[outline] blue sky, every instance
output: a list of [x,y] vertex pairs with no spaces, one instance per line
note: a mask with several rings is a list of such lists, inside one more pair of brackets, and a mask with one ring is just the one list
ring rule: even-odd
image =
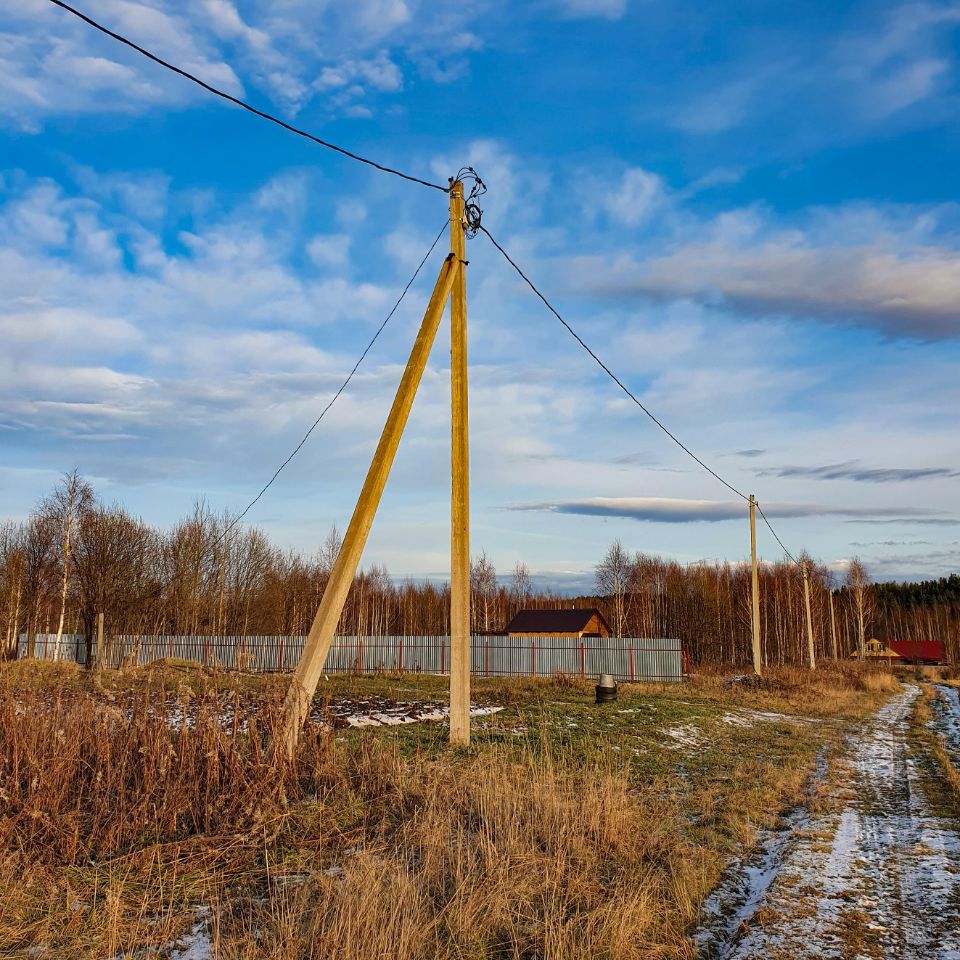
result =
[[[960,3],[699,3],[617,0],[439,6],[414,0],[141,2],[85,0],[82,10],[207,80],[328,139],[435,181],[471,163],[489,185],[483,220],[638,396],[735,486],[758,494],[788,545],[842,568],[859,554],[877,578],[942,576],[959,565],[960,211],[955,197],[960,146]],[[62,471],[78,466],[102,492],[159,525],[174,522],[200,496],[216,509],[242,509],[326,403],[446,220],[445,196],[363,168],[246,115],[97,34],[45,0],[19,0],[0,7],[0,485],[3,515],[22,518]],[[612,540],[686,561],[743,557],[749,546],[743,505],[667,441],[602,375],[480,236],[469,243],[473,541],[505,573],[521,558],[546,582],[576,588]],[[442,253],[440,248],[353,383],[250,519],[282,544],[312,552],[333,523],[345,526]],[[399,574],[442,576],[448,564],[448,392],[447,328],[443,327],[365,556]],[[777,544],[760,536],[763,555],[777,557]]]

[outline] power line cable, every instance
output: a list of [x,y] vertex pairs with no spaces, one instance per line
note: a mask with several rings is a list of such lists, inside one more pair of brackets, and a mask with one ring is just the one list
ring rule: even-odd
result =
[[[448,193],[449,188],[384,165],[318,137],[205,82],[195,75],[167,61],[124,36],[113,31],[62,0],[48,0],[105,35],[129,47],[148,59],[223,99],[294,134],[370,167],[420,185]],[[556,318],[628,398],[632,400],[653,423],[691,458],[734,494],[748,502],[749,497],[725,479],[692,451],[658,418],[654,415],[599,357],[555,308],[481,222],[470,223],[472,233],[482,231],[494,246]],[[278,468],[270,480],[238,517],[234,519],[222,534],[220,540],[240,521],[271,485],[304,444],[320,421],[349,383],[359,366],[402,301],[407,291],[439,240],[439,234],[398,300],[337,392],[291,454]],[[786,548],[757,503],[761,517],[787,556],[794,562],[798,562]],[[473,175],[475,186],[470,199],[487,188],[471,168],[464,168],[458,178],[466,171]]]
[[445,221],[426,253],[389,312],[372,337],[346,378],[293,450],[277,468],[271,477],[240,514],[230,522],[214,545],[216,547],[245,516],[262,497],[304,445],[326,414],[348,386],[359,367],[397,310],[442,236],[448,228],[449,221]]
[[[493,245],[556,318],[617,386],[634,402],[651,421],[692,459],[728,489],[745,501],[749,501],[749,497],[728,481],[699,457],[685,444],[647,407],[634,394],[558,312],[517,263],[498,242],[484,225],[478,223],[477,230],[484,233]],[[786,555],[795,563],[800,564],[787,548],[757,502],[757,508],[764,522]]]
[[50,0],[51,3],[70,13],[98,31],[125,45],[161,66],[198,85],[209,92],[234,104],[265,120],[269,121],[288,131],[349,158],[374,168],[382,172],[391,174],[411,182],[447,193],[448,187],[425,180],[379,163],[316,136],[300,128],[296,127],[273,115],[260,110],[245,101],[209,84],[193,74],[165,60],[129,39],[115,32],[61,0]]
[[766,516],[758,501],[756,507],[761,517],[775,539],[780,546],[787,557],[795,564],[799,566],[801,562],[796,559],[786,547]]
[[558,312],[524,272],[492,235],[486,227],[480,224],[478,229],[485,234],[494,246],[556,318],[609,377],[643,412],[654,424],[698,464],[732,492],[744,500],[749,502],[749,497],[725,479],[693,452],[658,418],[636,396],[612,371],[564,318]]

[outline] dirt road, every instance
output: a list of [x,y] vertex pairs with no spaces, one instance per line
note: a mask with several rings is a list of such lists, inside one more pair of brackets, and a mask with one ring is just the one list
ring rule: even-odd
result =
[[765,836],[751,860],[733,867],[705,908],[705,925],[698,940],[702,957],[729,960],[795,960],[806,958],[894,958],[901,960],[960,960],[960,836],[956,823],[933,812],[907,744],[909,716],[919,688],[909,685],[882,708],[851,745],[847,781],[838,789],[829,813],[809,815],[801,809],[788,816],[784,831]]

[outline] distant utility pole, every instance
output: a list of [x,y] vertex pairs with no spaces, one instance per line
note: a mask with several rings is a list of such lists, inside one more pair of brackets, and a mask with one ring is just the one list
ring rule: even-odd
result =
[[451,181],[450,196],[450,253],[462,265],[455,277],[451,295],[451,563],[450,625],[451,643],[450,686],[450,741],[452,745],[465,746],[470,743],[470,601],[469,461],[466,270],[462,267],[465,255],[464,187],[461,180]]
[[832,576],[828,588],[829,610],[830,614],[832,653],[832,657],[834,661],[838,661],[838,649],[836,628],[833,591]]
[[808,564],[806,557],[802,557],[801,566],[803,579],[807,633],[809,665],[811,670],[816,670],[814,636],[813,631],[811,609]]
[[749,498],[749,508],[751,551],[752,597],[752,648],[754,672],[757,676],[761,675],[760,605],[759,600],[759,581],[757,555],[756,516],[756,498],[752,493]]
[[352,516],[323,595],[285,699],[282,728],[273,749],[291,758],[307,715],[383,492],[449,296],[462,269],[462,259],[451,253],[445,260],[431,297]]

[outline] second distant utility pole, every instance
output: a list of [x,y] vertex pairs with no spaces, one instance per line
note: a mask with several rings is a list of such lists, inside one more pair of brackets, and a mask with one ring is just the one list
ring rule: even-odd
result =
[[761,675],[760,607],[759,600],[759,582],[757,552],[756,521],[756,497],[751,493],[749,500],[750,535],[751,545],[751,577],[752,599],[752,652],[754,672],[757,676]]
[[816,669],[815,646],[812,621],[808,563],[805,556],[801,562],[804,592],[806,624],[808,647],[808,656],[809,666],[811,670]]

